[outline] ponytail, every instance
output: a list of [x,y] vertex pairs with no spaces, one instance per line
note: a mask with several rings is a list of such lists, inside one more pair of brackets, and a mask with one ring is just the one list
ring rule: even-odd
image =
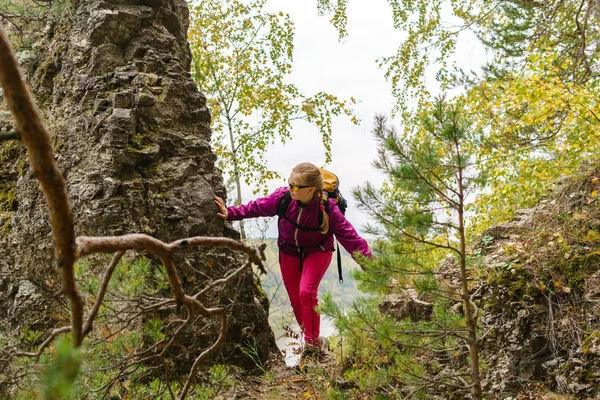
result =
[[328,197],[324,194],[322,194],[321,198],[321,202],[320,206],[322,215],[322,221],[323,221],[320,227],[321,229],[320,233],[324,234],[327,234],[329,230],[329,218],[327,213],[325,210],[325,202],[329,201],[328,200]]

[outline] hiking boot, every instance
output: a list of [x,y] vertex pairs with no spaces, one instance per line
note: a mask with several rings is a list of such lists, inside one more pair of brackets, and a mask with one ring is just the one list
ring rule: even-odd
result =
[[300,361],[304,361],[309,359],[313,359],[317,357],[321,351],[320,346],[316,346],[309,343],[305,343],[304,345],[304,349],[300,357]]
[[328,352],[330,351],[330,347],[329,342],[326,338],[320,336],[318,340],[319,340],[319,342],[318,346],[322,352]]
[[299,361],[299,365],[295,367],[299,372],[303,371],[308,364],[313,363],[327,363],[331,361],[331,356],[329,352],[329,343],[325,338],[319,337],[319,344],[318,346],[307,343],[304,344],[304,351],[303,351]]

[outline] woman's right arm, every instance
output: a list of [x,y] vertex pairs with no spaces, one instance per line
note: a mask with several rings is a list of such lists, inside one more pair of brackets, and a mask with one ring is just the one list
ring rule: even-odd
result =
[[215,201],[220,211],[217,215],[222,218],[231,221],[260,217],[271,217],[276,215],[277,211],[277,206],[281,198],[289,189],[286,187],[282,187],[265,197],[250,201],[246,204],[238,206],[230,206],[226,208],[222,199],[217,197]]

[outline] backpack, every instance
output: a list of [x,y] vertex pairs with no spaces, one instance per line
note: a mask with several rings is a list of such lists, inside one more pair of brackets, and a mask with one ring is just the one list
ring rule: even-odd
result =
[[347,203],[346,201],[339,191],[339,180],[337,176],[333,173],[329,171],[320,168],[321,173],[323,180],[323,193],[327,195],[328,198],[334,199],[338,206],[344,216],[347,208]]
[[[319,168],[323,179],[323,201],[326,213],[329,213],[329,204],[328,199],[334,199],[343,215],[345,215],[347,207],[347,202],[339,191],[339,179],[335,174],[329,171]],[[277,206],[277,213],[278,219],[283,218],[294,225],[297,229],[309,231],[318,231],[323,222],[322,212],[318,214],[318,225],[315,227],[302,226],[291,220],[285,216],[287,210],[292,199],[289,190],[280,200]],[[337,257],[339,282],[343,283],[341,260],[341,255],[338,242],[337,247]],[[302,266],[303,256],[302,249],[300,249],[300,270],[302,270]]]

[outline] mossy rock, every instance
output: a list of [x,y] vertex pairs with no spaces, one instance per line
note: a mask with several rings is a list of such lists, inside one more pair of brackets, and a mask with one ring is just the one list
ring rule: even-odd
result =
[[558,273],[565,279],[565,283],[570,287],[572,291],[576,291],[579,293],[583,293],[586,279],[591,275],[600,270],[600,250],[596,250],[585,254],[577,254],[567,260],[557,263],[555,270]]
[[18,204],[16,196],[15,183],[10,181],[0,182],[0,212],[5,212],[16,211],[17,205]]
[[4,217],[0,216],[0,241],[4,241],[10,234],[12,229],[11,224],[12,219],[13,218],[4,216]]

